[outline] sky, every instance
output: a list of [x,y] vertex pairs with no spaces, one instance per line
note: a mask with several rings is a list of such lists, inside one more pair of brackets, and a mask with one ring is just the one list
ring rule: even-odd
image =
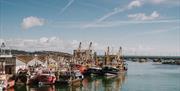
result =
[[96,51],[100,55],[104,54],[104,52],[109,45],[111,54],[115,54],[118,50],[120,46],[123,48],[123,55],[145,55],[176,56],[180,56],[180,0],[0,0],[0,43],[5,42],[7,48],[31,51],[45,50],[50,51],[60,51],[65,52],[72,53],[74,49],[78,48],[79,42],[82,42],[82,49],[87,49],[90,42],[93,42],[92,49]]

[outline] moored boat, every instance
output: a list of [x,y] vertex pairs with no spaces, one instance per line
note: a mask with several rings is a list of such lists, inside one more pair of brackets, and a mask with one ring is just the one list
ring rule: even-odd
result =
[[13,77],[9,77],[9,75],[0,75],[0,89],[5,90],[3,89],[7,89],[13,87],[14,87],[15,83],[15,79],[14,81]]
[[94,67],[89,67],[84,74],[85,75],[103,75],[102,68],[101,67],[97,67],[93,66]]
[[28,83],[28,79],[30,75],[28,69],[19,69],[16,75],[15,82],[16,85],[26,85]]
[[76,84],[80,85],[82,80],[83,80],[84,77],[79,70],[75,70],[71,71],[65,71],[60,73],[59,79],[60,80],[56,81],[56,85],[70,85],[68,86],[78,85]]
[[119,69],[112,66],[107,66],[107,65],[102,68],[103,75],[108,76],[114,76],[120,74],[120,70]]
[[79,70],[81,73],[82,74],[83,74],[87,71],[87,67],[84,66],[79,64],[70,64],[71,68]]
[[30,85],[37,84],[41,85],[46,84],[54,84],[56,80],[56,77],[51,71],[47,70],[42,70],[42,72],[38,73],[33,73],[33,74],[30,78],[29,83]]

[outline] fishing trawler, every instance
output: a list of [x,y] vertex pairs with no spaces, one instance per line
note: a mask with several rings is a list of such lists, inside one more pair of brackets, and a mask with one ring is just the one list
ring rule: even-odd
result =
[[61,72],[57,81],[56,80],[56,85],[67,85],[69,86],[78,85],[76,84],[80,85],[82,80],[83,80],[84,77],[79,70],[72,70],[74,71],[68,70],[70,71],[66,70],[65,70],[61,71]]
[[77,70],[81,70],[80,71],[83,75],[87,75],[91,74],[91,66],[94,65],[92,57],[94,57],[92,55],[92,51],[91,46],[92,48],[92,42],[90,42],[88,49],[82,50],[81,47],[81,41],[79,44],[79,48],[78,46],[77,50],[74,50],[74,54],[75,62],[73,63],[75,63],[77,68],[79,69]]
[[47,70],[43,69],[45,70],[40,70],[32,74],[32,75],[29,80],[29,84],[31,85],[36,84],[43,85],[50,84],[54,84],[56,80],[56,77],[50,70],[46,69]]
[[[109,47],[108,47],[106,52],[105,53],[105,59],[102,64],[101,67],[98,61],[95,60],[98,58],[94,57],[97,55],[95,53],[93,58],[92,55],[92,51],[91,46],[92,48],[92,42],[90,42],[89,48],[86,50],[81,50],[81,43],[80,41],[79,48],[76,50],[74,50],[74,57],[78,60],[85,60],[79,63],[83,64],[79,66],[86,65],[87,65],[85,70],[83,70],[83,75],[87,76],[90,75],[117,75],[122,71],[126,71],[127,69],[127,64],[122,59],[122,48],[120,47],[118,52],[117,55],[116,55],[114,60],[112,62],[112,56],[114,55],[109,55],[110,51],[109,53]],[[81,67],[77,67],[79,68]]]
[[103,75],[108,76],[110,76],[115,75],[115,76],[119,74],[121,73],[119,72],[126,71],[127,71],[127,64],[126,64],[124,60],[123,62],[121,55],[122,57],[122,53],[120,52],[122,52],[122,48],[120,46],[117,56],[115,58],[114,62],[115,60],[114,64],[111,59],[110,61],[109,51],[109,47],[108,47],[106,52],[105,53],[105,62],[102,68]]
[[57,72],[57,76],[56,85],[60,85],[61,86],[63,85],[70,86],[79,84],[80,85],[82,80],[83,80],[84,77],[82,73],[84,72],[85,69],[86,71],[86,67],[83,66],[79,64],[75,61],[73,60],[75,59],[70,59],[72,60],[68,60],[68,64],[66,66],[62,67],[59,69],[57,70],[60,72]]

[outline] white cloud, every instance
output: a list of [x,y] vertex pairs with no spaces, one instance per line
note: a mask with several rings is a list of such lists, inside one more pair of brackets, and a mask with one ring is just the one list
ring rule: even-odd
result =
[[154,3],[158,4],[163,2],[167,0],[149,0],[153,3]]
[[22,29],[26,30],[33,27],[37,26],[41,26],[44,25],[45,21],[44,19],[32,16],[24,18],[21,24]]
[[169,5],[173,6],[176,5],[180,5],[180,0],[137,0],[143,2],[144,4],[148,4],[159,5]]
[[160,24],[169,23],[175,23],[180,22],[180,20],[158,20],[144,21],[140,20],[142,21],[138,20],[129,20],[125,21],[110,21],[98,23],[89,25],[88,26],[86,25],[88,28],[108,28],[117,27],[121,27],[125,25],[140,24],[158,24],[162,23]]
[[[56,51],[72,53],[74,49],[77,49],[79,45],[80,40],[65,40],[61,38],[57,37],[41,37],[43,38],[35,39],[0,39],[0,43],[4,42],[5,40],[6,46],[7,48],[23,50],[30,51],[37,51],[41,50],[52,51]],[[92,41],[93,45],[92,44],[92,49],[96,51],[98,55],[104,55],[104,51],[106,50],[107,46],[110,46],[111,53],[114,53],[118,51],[119,46],[122,46],[123,48],[123,54],[126,55],[134,55],[138,54],[143,55],[148,54],[154,55],[159,52],[162,52],[167,54],[168,52],[171,53],[179,53],[179,54],[176,55],[180,55],[180,53],[177,50],[177,48],[176,48],[169,50],[164,50],[156,46],[154,46],[142,44],[128,46],[110,43],[104,42],[103,41],[99,42]],[[81,41],[82,43],[82,49],[87,49],[91,41],[87,41],[87,40],[85,41]],[[164,49],[166,49],[165,47]]]
[[132,14],[128,15],[128,17],[134,20],[153,20],[159,18],[160,14],[158,12],[154,11],[153,11],[151,15],[149,15],[149,16],[144,13],[142,13]]
[[155,48],[149,46],[145,46],[141,44],[139,45],[137,45],[133,47],[125,47],[124,51],[125,50],[133,52],[138,52],[136,51],[142,52],[146,52],[151,51],[151,52],[155,51]]
[[89,47],[89,43],[91,42],[93,43],[92,46],[92,50],[96,50],[98,53],[99,54],[104,54],[104,50],[105,50],[107,46],[103,43],[98,43],[94,41],[90,40],[92,41],[85,40],[81,41],[77,40],[65,40],[61,38],[57,37],[53,36],[55,37],[42,37],[38,39],[0,39],[0,43],[4,42],[5,41],[7,48],[22,50],[31,51],[37,51],[41,50],[52,51],[58,51],[72,53],[74,49],[77,49],[79,45],[80,42],[82,42],[82,49],[87,49]]
[[142,6],[142,2],[137,0],[130,2],[128,6],[127,5],[128,9],[132,9],[133,8]]
[[[78,48],[80,41],[76,40],[65,40],[61,38],[57,37],[53,36],[55,37],[42,37],[38,39],[0,39],[0,43],[5,42],[8,49],[9,48],[22,50],[31,51],[46,50],[49,51],[60,51],[65,52],[72,53],[74,49]],[[91,41],[82,41],[82,48],[84,49],[88,48],[88,46],[90,42]],[[99,43],[97,43],[93,41],[92,41],[96,48],[98,44]],[[98,48],[100,48],[99,46]],[[102,49],[102,46],[101,47]]]
[[173,31],[180,30],[180,26],[176,26],[178,27],[173,27],[168,29],[166,28],[156,29],[146,32],[141,32],[141,33],[136,35],[136,36],[143,35],[156,34],[161,33],[161,34],[166,32]]
[[5,42],[4,39],[0,39],[0,44],[4,42]]
[[39,39],[39,42],[42,43],[48,43],[48,41],[49,39],[45,37],[43,37]]
[[178,0],[148,0],[145,2],[149,2],[153,4],[180,4],[180,1]]

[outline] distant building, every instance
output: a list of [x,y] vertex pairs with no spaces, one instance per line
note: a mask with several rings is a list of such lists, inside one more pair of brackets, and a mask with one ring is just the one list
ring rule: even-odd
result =
[[33,56],[29,55],[17,55],[16,58],[16,72],[20,69],[26,69],[28,67],[27,63],[33,59]]
[[43,62],[39,59],[37,55],[35,55],[35,57],[26,64],[29,66],[34,66],[35,64],[35,66],[39,65],[43,65],[45,63]]

